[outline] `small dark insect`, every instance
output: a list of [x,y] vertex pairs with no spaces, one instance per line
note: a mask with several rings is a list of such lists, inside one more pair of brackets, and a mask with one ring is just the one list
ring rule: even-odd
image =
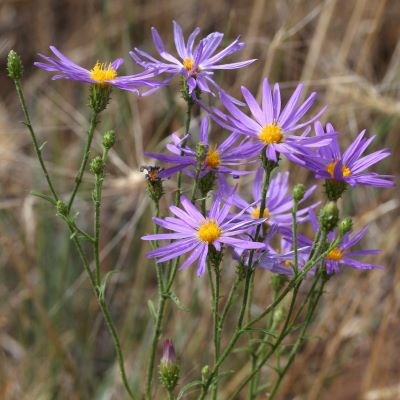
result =
[[140,171],[144,173],[146,180],[147,180],[153,183],[156,182],[160,181],[162,179],[159,177],[159,173],[164,170],[158,166],[141,166]]

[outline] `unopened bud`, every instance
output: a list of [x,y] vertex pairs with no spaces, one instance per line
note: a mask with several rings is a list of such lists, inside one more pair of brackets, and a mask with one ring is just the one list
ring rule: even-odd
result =
[[175,350],[171,339],[166,339],[163,344],[163,355],[161,359],[159,368],[161,385],[162,384],[166,390],[171,391],[174,389],[177,384],[179,377],[179,367],[176,362],[176,357]]
[[330,232],[331,231],[337,226],[339,219],[339,211],[335,202],[329,202],[324,206],[320,212],[319,217],[319,221],[321,226],[326,232]]
[[91,161],[90,165],[90,169],[93,174],[98,175],[102,175],[104,170],[104,162],[102,158],[103,157],[97,156]]
[[197,143],[195,148],[196,160],[198,164],[203,164],[203,163],[206,159],[209,147],[208,144],[207,144],[203,142],[198,142],[200,143]]
[[163,192],[162,180],[159,174],[163,169],[158,166],[142,166],[140,169],[141,172],[143,172],[147,183],[147,192],[152,201],[157,204],[165,192]]
[[116,140],[116,136],[115,131],[111,130],[106,132],[105,132],[103,136],[102,143],[103,147],[107,150],[110,150],[114,145]]
[[210,366],[206,365],[202,368],[201,373],[202,381],[205,382],[207,381],[209,373],[209,367]]
[[7,58],[7,68],[9,77],[15,81],[20,80],[23,74],[23,67],[22,62],[20,57],[14,50],[10,50],[10,51]]
[[58,200],[56,204],[57,213],[62,216],[67,216],[68,214],[68,206],[62,200]]
[[305,188],[303,184],[296,184],[293,190],[293,198],[295,202],[298,202],[302,200],[304,196],[305,192]]
[[352,230],[352,224],[353,226],[352,220],[350,217],[346,217],[340,222],[339,227],[339,231],[341,235],[344,235]]

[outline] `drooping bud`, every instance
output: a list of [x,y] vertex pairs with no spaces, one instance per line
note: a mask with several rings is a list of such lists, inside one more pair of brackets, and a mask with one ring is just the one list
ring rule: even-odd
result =
[[329,232],[333,230],[337,225],[339,220],[339,211],[337,206],[335,202],[328,202],[321,210],[319,216],[319,221],[322,228],[327,232]]
[[159,365],[160,379],[161,383],[167,391],[172,391],[176,387],[179,377],[179,367],[177,364],[175,350],[171,339],[166,339],[163,344],[163,354]]
[[111,90],[112,89],[111,85],[105,84],[94,84],[90,86],[89,99],[89,104],[94,112],[99,113],[103,111],[107,106],[110,100]]
[[9,77],[15,81],[16,81],[20,80],[23,74],[23,67],[22,62],[20,57],[14,50],[10,50],[10,51],[7,58],[7,68]]
[[303,199],[305,192],[305,188],[303,184],[296,184],[294,188],[293,189],[293,193],[292,191],[294,201],[297,202],[301,201]]
[[339,227],[339,231],[341,235],[344,235],[352,230],[352,224],[353,226],[352,220],[350,217],[346,217],[340,222]]
[[104,162],[101,156],[97,156],[91,161],[90,165],[90,169],[93,174],[98,175],[102,175],[104,170]]
[[114,145],[116,140],[116,136],[115,131],[111,130],[106,132],[105,132],[102,139],[102,143],[103,147],[107,150],[110,150]]
[[147,192],[152,201],[157,204],[163,195],[164,194],[162,184],[162,180],[159,174],[163,169],[158,166],[141,166],[140,171],[144,173],[147,185]]
[[344,181],[338,181],[333,179],[329,179],[327,180],[326,180],[324,185],[327,198],[331,201],[337,201],[342,195],[346,189],[348,184]]

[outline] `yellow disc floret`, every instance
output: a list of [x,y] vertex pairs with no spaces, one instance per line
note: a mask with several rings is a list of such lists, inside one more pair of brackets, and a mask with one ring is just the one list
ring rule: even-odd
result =
[[183,65],[186,70],[190,72],[193,68],[195,63],[194,59],[188,57],[183,60]]
[[259,138],[263,143],[267,145],[279,143],[282,141],[284,134],[283,136],[282,130],[280,126],[274,122],[275,123],[269,124],[264,126],[259,133]]
[[218,168],[221,162],[220,155],[216,148],[210,148],[207,153],[205,161],[205,165],[210,168]]
[[[334,177],[334,170],[336,165],[338,161],[337,160],[329,163],[326,167],[326,171],[330,174],[333,179]],[[342,167],[342,174],[345,178],[346,177],[350,176],[351,172],[350,168],[343,164]]]
[[108,81],[115,79],[117,76],[117,71],[113,68],[111,64],[105,65],[107,64],[103,63],[97,62],[90,72],[90,77],[95,81],[100,84],[106,83]]
[[216,220],[212,219],[206,218],[207,219],[203,222],[198,230],[197,234],[199,239],[204,242],[210,244],[214,242],[216,240],[221,236],[222,231],[218,224]]
[[[260,207],[256,207],[258,208],[253,208],[253,210],[251,212],[251,216],[254,220],[255,219],[261,218],[260,211]],[[265,208],[263,213],[263,217],[266,218],[268,218],[270,215],[268,208]]]
[[343,257],[343,252],[338,248],[336,247],[330,251],[326,257],[327,260],[337,261],[341,261]]

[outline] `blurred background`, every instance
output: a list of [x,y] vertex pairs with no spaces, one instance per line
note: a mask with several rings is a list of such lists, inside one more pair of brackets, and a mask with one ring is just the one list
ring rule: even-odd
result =
[[[38,52],[49,54],[48,46],[52,44],[81,65],[90,69],[98,60],[105,61],[124,56],[126,74],[139,71],[127,54],[135,46],[154,54],[149,28],[156,26],[168,47],[172,51],[172,19],[182,24],[186,36],[198,25],[204,35],[213,31],[224,31],[227,44],[240,34],[248,47],[230,59],[258,58],[257,62],[245,69],[217,75],[222,87],[238,97],[241,84],[257,94],[263,76],[279,82],[286,99],[299,80],[319,93],[319,105],[330,104],[322,120],[332,122],[341,133],[342,146],[347,146],[363,128],[377,136],[369,151],[389,146],[394,154],[375,169],[379,172],[400,175],[400,9],[398,0],[305,0],[198,1],[188,0],[144,1],[112,0],[0,0],[0,332],[0,399],[125,399],[111,341],[64,225],[47,203],[30,195],[31,190],[47,192],[22,116],[15,90],[5,71],[5,58],[11,47],[21,55],[25,66],[23,85],[33,123],[41,142],[47,142],[43,153],[59,190],[66,197],[70,193],[81,156],[89,112],[87,105],[88,86],[72,82],[50,80],[50,75],[32,66]],[[368,260],[385,266],[384,270],[362,272],[349,269],[331,279],[307,343],[303,347],[282,386],[279,399],[400,399],[400,273],[399,266],[400,226],[398,189],[380,190],[359,188],[348,192],[341,206],[345,213],[355,216],[355,227],[371,226],[362,247],[382,249],[382,253]],[[122,340],[128,374],[136,391],[141,389],[152,327],[146,299],[156,300],[157,291],[153,264],[144,257],[149,247],[139,242],[140,235],[151,231],[151,208],[145,193],[145,181],[138,167],[146,162],[143,151],[161,151],[168,135],[183,126],[185,107],[179,93],[179,81],[174,81],[172,87],[145,98],[115,91],[110,105],[102,117],[101,132],[113,127],[119,139],[110,156],[104,192],[102,244],[102,271],[114,270],[106,295]],[[182,367],[181,386],[199,376],[200,367],[212,361],[209,357],[211,316],[204,306],[209,302],[207,279],[198,279],[193,268],[179,274],[176,289],[182,303],[190,309],[190,313],[170,305],[164,337],[173,338]],[[250,369],[237,354],[223,365],[229,376],[221,382],[221,399],[228,398]],[[89,173],[75,205],[82,222],[90,231],[92,178]],[[257,271],[254,312],[269,303],[270,273]],[[312,183],[312,177],[306,172],[291,167],[292,182]],[[224,268],[225,280],[232,280],[233,268]],[[160,388],[154,398],[165,398]],[[274,374],[266,368],[264,379]]]

